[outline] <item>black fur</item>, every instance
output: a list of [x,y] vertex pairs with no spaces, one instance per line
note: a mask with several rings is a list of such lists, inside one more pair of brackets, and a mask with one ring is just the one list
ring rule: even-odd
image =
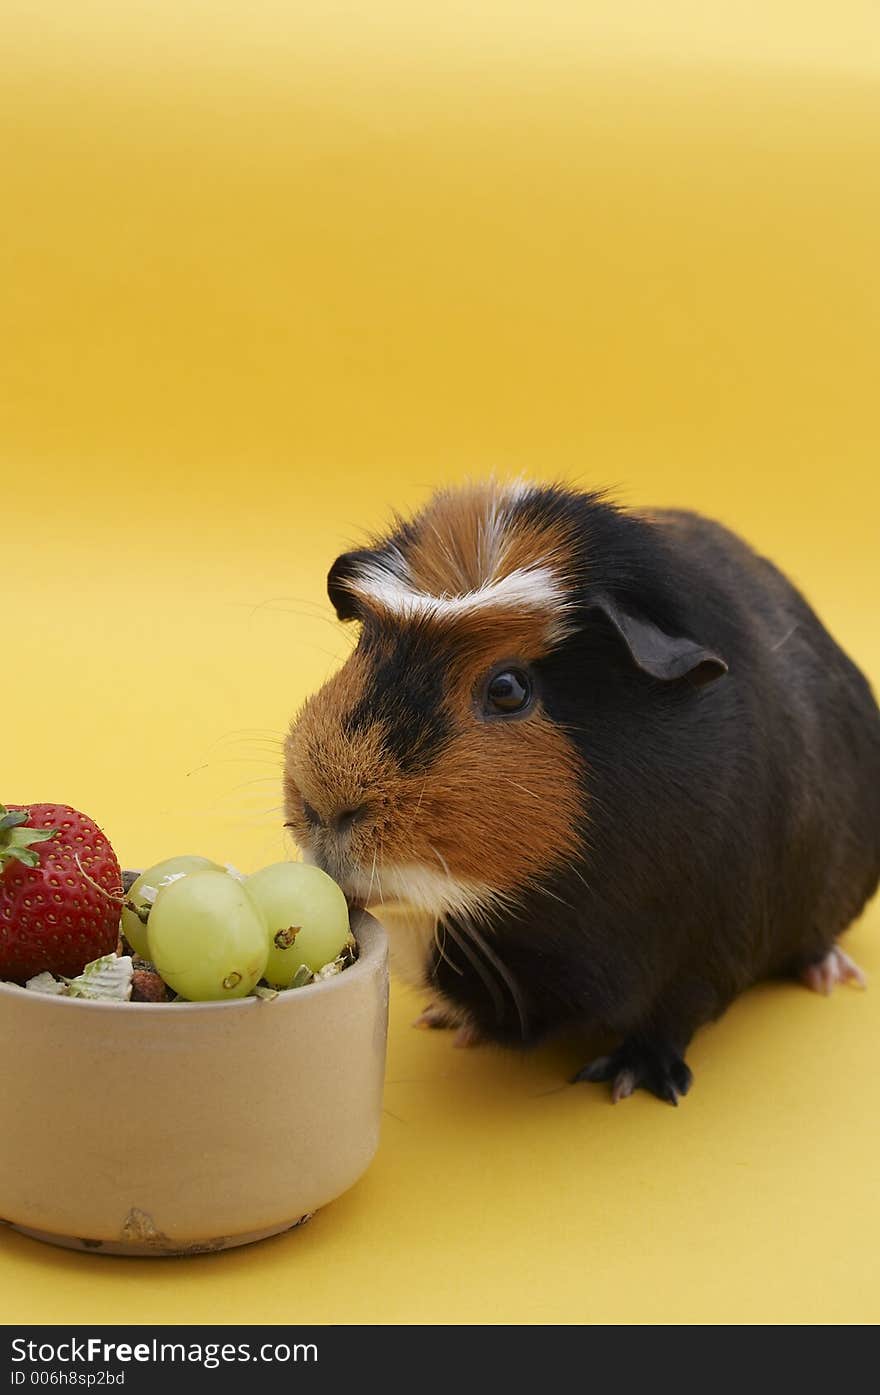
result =
[[443,705],[446,668],[435,638],[417,623],[384,637],[381,626],[370,619],[365,625],[360,642],[363,651],[374,654],[364,692],[344,723],[347,731],[372,727],[381,713],[384,747],[394,756],[403,771],[410,773],[421,769],[441,751],[451,729],[450,718]]
[[[555,490],[537,490],[518,506],[531,517],[565,519],[582,542],[576,589],[578,632],[535,667],[543,709],[566,729],[583,762],[587,805],[579,863],[559,868],[546,888],[525,889],[515,910],[482,935],[492,950],[456,956],[456,971],[438,954],[429,975],[446,997],[464,1006],[484,1036],[510,1044],[529,1044],[560,1025],[584,1023],[623,1037],[622,1060],[638,1063],[635,1080],[667,1098],[684,1092],[690,1078],[682,1058],[696,1027],[720,1014],[736,995],[760,978],[794,972],[822,957],[875,891],[880,873],[880,715],[869,685],[785,576],[723,527],[692,514],[678,513],[653,526],[596,498]],[[685,640],[708,656],[709,667],[661,679],[646,672],[614,617],[622,614],[649,628],[660,647]],[[587,1078],[604,1078],[605,1061],[584,1070]],[[453,945],[468,929],[450,920]]]
[[335,562],[328,575],[327,582],[328,595],[337,613],[338,618],[344,622],[360,618],[360,609],[357,600],[347,588],[346,583],[357,571],[359,564],[374,560],[376,553],[367,548],[342,554]]

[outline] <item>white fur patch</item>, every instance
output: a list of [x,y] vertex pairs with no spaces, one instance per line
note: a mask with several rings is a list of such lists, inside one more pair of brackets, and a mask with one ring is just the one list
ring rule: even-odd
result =
[[428,987],[429,967],[438,935],[438,922],[436,917],[428,912],[398,903],[379,907],[374,912],[388,933],[391,971],[401,980],[419,989]]
[[363,899],[371,904],[403,902],[436,918],[451,913],[482,919],[487,907],[497,898],[491,888],[484,884],[464,882],[418,864],[384,865],[371,875],[369,871],[350,873],[345,882],[345,889],[356,899]]
[[448,912],[468,916],[479,923],[496,896],[488,886],[460,881],[420,865],[410,864],[384,867],[372,876],[364,873],[350,874],[345,881],[345,889],[356,899],[362,899],[375,909],[377,915],[389,933],[392,969],[403,980],[417,987],[426,987],[428,966],[433,952],[444,939],[442,930],[438,931],[438,923]]
[[372,601],[400,619],[412,619],[423,616],[442,619],[474,614],[486,609],[497,607],[551,612],[554,634],[564,632],[565,627],[561,620],[568,606],[565,588],[551,569],[544,566],[517,569],[498,581],[487,582],[476,590],[457,596],[435,596],[417,591],[395,570],[378,559],[365,565],[349,584],[352,590],[368,601]]

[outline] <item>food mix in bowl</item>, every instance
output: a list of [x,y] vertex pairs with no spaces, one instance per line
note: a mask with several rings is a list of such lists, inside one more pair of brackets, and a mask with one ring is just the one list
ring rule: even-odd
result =
[[92,820],[64,804],[0,805],[0,978],[36,991],[82,998],[160,1002],[219,1001],[253,995],[267,999],[343,971],[357,956],[346,899],[338,885],[318,867],[292,862],[275,863],[248,876],[199,855],[171,857],[138,874],[122,872],[108,839]]

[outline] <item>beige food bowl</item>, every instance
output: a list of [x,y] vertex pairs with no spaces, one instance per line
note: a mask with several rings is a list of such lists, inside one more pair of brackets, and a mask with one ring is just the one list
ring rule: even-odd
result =
[[12,986],[0,985],[0,1217],[19,1231],[44,1241],[94,1253],[155,1256],[200,1253],[249,1243],[293,1227],[350,1187],[366,1169],[378,1144],[387,1026],[388,979],[386,934],[372,917],[358,912],[351,923],[361,949],[356,963],[335,977],[265,1000],[194,1004],[106,1003],[47,996]]

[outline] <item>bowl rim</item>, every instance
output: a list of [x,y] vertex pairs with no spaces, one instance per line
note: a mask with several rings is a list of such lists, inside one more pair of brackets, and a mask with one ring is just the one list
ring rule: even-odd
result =
[[[201,1012],[248,1010],[262,1002],[257,995],[251,994],[234,1000],[197,1002],[159,1002],[103,1001],[36,992],[10,982],[0,981],[0,1003],[4,997],[19,997],[45,1009],[104,1011],[162,1013],[173,1012],[175,1017]],[[305,985],[295,990],[280,990],[278,998],[270,1000],[275,1004],[282,1000],[299,1001],[302,995],[344,991],[347,983],[353,988],[356,982],[374,970],[386,951],[388,937],[380,922],[366,910],[359,909],[351,911],[351,929],[357,941],[359,953],[354,963],[337,974]]]

